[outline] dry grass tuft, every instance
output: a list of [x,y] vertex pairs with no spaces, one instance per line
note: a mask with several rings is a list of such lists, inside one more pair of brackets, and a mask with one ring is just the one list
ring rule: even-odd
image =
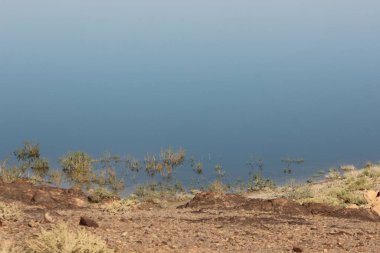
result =
[[10,221],[14,221],[18,220],[22,216],[22,212],[18,205],[14,203],[9,203],[0,202],[0,219],[3,220]]
[[222,193],[226,192],[227,188],[220,180],[216,180],[210,184],[208,188],[209,191],[212,192],[218,193]]
[[322,203],[335,206],[345,206],[353,204],[360,206],[365,206],[368,204],[363,194],[368,190],[380,190],[380,165],[376,164],[368,164],[365,168],[358,170],[352,165],[341,166],[340,170],[332,168],[326,177],[330,180],[314,184],[303,184],[289,188],[284,187],[280,190],[284,196],[302,203],[311,202]]
[[109,213],[114,214],[122,214],[126,213],[131,210],[137,208],[140,204],[141,203],[137,200],[132,198],[133,199],[125,199],[117,201],[116,201],[103,205],[102,210]]
[[104,240],[100,237],[95,235],[88,232],[83,229],[73,230],[69,228],[67,224],[61,223],[55,227],[51,230],[42,230],[38,238],[27,241],[27,252],[36,253],[91,253],[112,253],[115,251],[109,248]]
[[8,240],[0,240],[0,253],[21,253],[25,252],[25,250],[15,244],[15,243]]

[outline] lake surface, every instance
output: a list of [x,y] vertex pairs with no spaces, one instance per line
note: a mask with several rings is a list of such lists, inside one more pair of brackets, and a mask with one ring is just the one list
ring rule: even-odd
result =
[[266,173],[278,179],[282,177],[281,157],[303,157],[306,163],[297,169],[297,175],[306,177],[316,171],[345,163],[361,164],[368,160],[380,161],[380,1],[340,1],[271,1],[199,1],[145,1],[100,1],[0,0],[0,159],[5,158],[25,140],[41,143],[42,154],[54,162],[64,153],[71,150],[83,150],[97,156],[106,151],[122,154],[130,153],[142,159],[145,153],[157,153],[161,147],[184,147],[187,152],[211,164],[222,164],[230,178],[246,177],[248,169],[246,163],[252,154],[264,160]]

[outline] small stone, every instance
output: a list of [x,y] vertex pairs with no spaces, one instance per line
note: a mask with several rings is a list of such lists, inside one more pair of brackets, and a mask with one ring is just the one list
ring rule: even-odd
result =
[[74,198],[71,200],[71,204],[77,207],[86,207],[88,206],[88,202],[85,201],[85,200],[78,198]]
[[121,236],[126,237],[128,234],[128,232],[125,232],[121,234],[123,235]]
[[293,246],[293,251],[296,252],[303,252],[303,249],[301,247],[297,246]]
[[44,215],[44,221],[48,223],[53,223],[54,221],[53,217],[51,216],[49,212],[46,212]]
[[38,222],[34,220],[33,220],[29,222],[28,225],[28,226],[32,228],[38,226]]
[[95,228],[99,227],[98,223],[94,220],[90,218],[84,216],[83,215],[80,219],[79,225],[90,227],[94,227]]

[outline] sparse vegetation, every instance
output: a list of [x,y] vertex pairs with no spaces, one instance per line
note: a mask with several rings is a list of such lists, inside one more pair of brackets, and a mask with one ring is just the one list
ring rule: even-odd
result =
[[70,229],[68,225],[64,223],[60,223],[51,230],[42,230],[38,237],[38,238],[27,241],[27,252],[34,253],[49,253],[53,252],[58,253],[112,253],[115,251],[109,248],[106,243],[102,238],[84,230],[85,229],[77,229],[79,230]]
[[326,176],[327,179],[334,180],[341,179],[342,177],[342,175],[339,169],[335,167],[331,167],[333,168],[330,168],[327,175]]
[[49,163],[47,159],[40,157],[40,149],[38,144],[31,143],[29,142],[25,142],[22,148],[17,149],[14,151],[14,155],[19,163],[20,163],[18,167],[22,172],[23,174],[27,172],[30,169],[34,176],[40,178],[42,182],[44,178],[47,174],[49,170]]
[[25,249],[24,249],[21,247],[16,245],[15,242],[13,242],[9,240],[0,240],[0,253],[25,253]]
[[6,161],[0,163],[0,180],[3,182],[7,183],[11,183],[21,178],[23,173],[23,171],[16,166],[11,167],[7,167],[7,165]]
[[13,221],[20,219],[22,216],[22,212],[18,205],[14,203],[8,203],[0,202],[0,220]]
[[123,214],[128,212],[132,209],[137,208],[140,204],[140,202],[135,198],[127,198],[129,199],[124,199],[112,202],[102,207],[103,211],[113,214]]
[[226,192],[227,188],[227,186],[223,184],[220,180],[216,180],[214,181],[209,185],[208,190],[211,192],[222,193]]
[[[40,155],[39,145],[25,142],[23,147],[13,152],[18,164],[8,167],[6,162],[0,163],[0,180],[4,182],[12,182],[20,178],[35,183],[48,182],[58,186],[62,185],[64,180],[87,190],[90,200],[95,203],[118,199],[119,194],[125,187],[125,182],[129,182],[128,177],[135,178],[138,173],[143,172],[152,180],[146,184],[137,185],[134,194],[139,201],[158,199],[174,200],[188,196],[185,187],[174,177],[177,169],[186,164],[193,171],[196,177],[194,192],[204,189],[215,192],[238,192],[269,191],[300,202],[317,202],[335,205],[346,205],[350,204],[365,205],[365,200],[362,196],[364,191],[371,189],[380,189],[380,165],[368,162],[363,169],[358,169],[353,165],[343,165],[335,168],[331,168],[327,174],[321,171],[309,178],[305,184],[289,180],[286,186],[276,187],[272,180],[264,176],[264,163],[262,159],[251,159],[248,163],[250,169],[249,178],[235,183],[230,181],[226,184],[222,183],[226,172],[221,165],[215,165],[214,170],[214,180],[201,182],[205,169],[203,162],[192,157],[187,162],[185,149],[180,148],[176,150],[169,148],[160,150],[159,155],[146,155],[142,162],[128,154],[125,158],[106,152],[99,160],[82,151],[70,152],[59,160],[62,170],[49,171],[49,162]],[[303,159],[288,158],[280,160],[287,165],[284,170],[285,175],[294,174],[294,166],[304,163]],[[320,177],[321,182],[316,184],[312,182]],[[25,176],[27,171],[33,172],[31,175]],[[119,205],[125,205],[121,201]],[[327,180],[323,180],[323,175]]]
[[94,179],[95,175],[94,176],[92,164],[93,160],[89,154],[79,151],[75,152],[71,152],[66,155],[60,159],[60,165],[61,163],[62,170],[66,177],[72,182],[78,185],[82,185],[84,184],[88,185],[92,183]]
[[367,202],[363,195],[367,190],[374,189],[380,190],[380,179],[379,166],[371,163],[366,165],[363,169],[358,170],[353,166],[343,166],[339,169],[334,168],[330,169],[326,177],[328,181],[315,184],[310,184],[295,186],[293,190],[286,189],[282,189],[285,196],[300,202],[314,202],[337,206],[344,206],[352,204],[360,206],[366,205]]
[[271,179],[263,177],[264,163],[262,159],[260,159],[256,160],[252,157],[250,161],[246,164],[248,164],[250,168],[249,177],[247,188],[248,191],[255,191],[259,190],[272,189],[275,187],[275,183]]
[[283,158],[285,159],[281,159],[281,163],[282,162],[286,164],[286,166],[283,170],[284,174],[292,174],[293,172],[293,166],[296,165],[300,165],[304,163],[304,159],[302,158],[292,159],[294,158]]
[[108,200],[118,199],[118,195],[115,193],[110,191],[103,187],[99,187],[95,189],[90,189],[88,193],[89,196],[88,197],[89,201],[93,203],[99,203]]

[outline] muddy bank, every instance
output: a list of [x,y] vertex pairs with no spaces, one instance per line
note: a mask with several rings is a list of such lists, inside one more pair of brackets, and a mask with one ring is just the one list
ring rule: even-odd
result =
[[249,210],[261,212],[271,212],[283,215],[295,216],[300,215],[319,215],[323,216],[341,218],[380,222],[380,216],[379,216],[371,210],[362,208],[355,209],[334,207],[317,203],[308,203],[302,204],[283,198],[272,199],[268,200],[260,199],[251,199],[235,194],[222,194],[216,193],[204,192],[202,193],[198,193],[192,200],[185,204],[178,207],[179,208],[214,209],[236,209]]

